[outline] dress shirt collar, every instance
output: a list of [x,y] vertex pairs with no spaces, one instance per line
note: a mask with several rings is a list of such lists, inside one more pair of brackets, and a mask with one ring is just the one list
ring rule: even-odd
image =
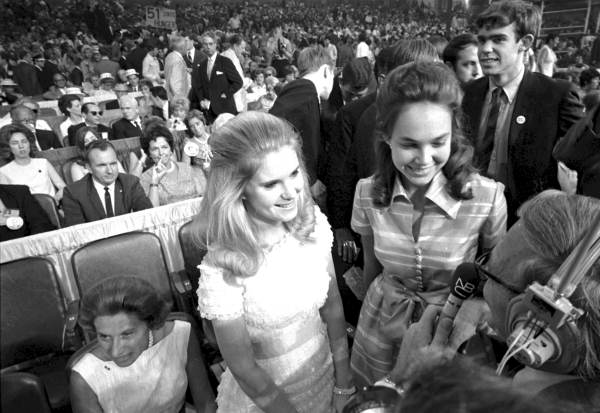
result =
[[[515,77],[502,87],[510,105],[515,98],[518,91],[520,85],[523,79],[526,67],[522,66],[521,70]],[[497,86],[493,82],[491,78],[489,78],[489,88],[490,94]]]
[[140,127],[141,129],[142,123],[140,118],[139,116],[132,120],[130,120],[130,123],[134,126]]
[[[106,185],[99,183],[92,175],[92,182],[97,193],[100,199],[102,205],[106,213],[105,196],[105,191],[104,189]],[[111,198],[113,213],[115,213],[115,181],[111,185],[107,185]]]
[[[432,202],[444,211],[450,218],[455,219],[457,216],[461,203],[461,201],[455,199],[450,195],[446,189],[446,185],[448,181],[442,171],[439,171],[434,177],[430,185],[425,194],[425,198]],[[402,184],[401,180],[398,176],[395,181],[394,188],[392,194],[392,202],[394,202],[398,196],[402,197],[410,201],[410,199],[406,190]]]

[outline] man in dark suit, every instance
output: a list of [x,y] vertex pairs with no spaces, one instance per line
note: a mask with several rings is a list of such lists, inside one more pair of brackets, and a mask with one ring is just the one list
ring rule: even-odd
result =
[[128,95],[124,95],[119,100],[120,106],[123,116],[123,117],[115,122],[112,127],[113,135],[114,140],[134,137],[142,137],[142,125],[139,113],[138,103],[136,99]]
[[204,112],[209,123],[212,123],[217,116],[222,113],[228,113],[237,114],[234,98],[234,94],[243,86],[243,82],[231,60],[218,54],[217,50],[216,37],[211,34],[205,34],[202,38],[202,42],[205,53],[209,57],[198,66],[194,68],[192,75],[192,85],[190,93],[191,108],[199,108]]
[[79,124],[73,125],[68,128],[68,138],[70,146],[76,146],[75,135],[78,129],[87,126],[95,130],[101,137],[105,136],[109,140],[113,139],[112,129],[100,123],[100,120],[103,113],[97,104],[89,102],[83,105],[81,111],[84,118],[84,122]]
[[41,86],[38,77],[38,72],[36,68],[33,64],[31,53],[26,50],[19,50],[18,55],[19,59],[13,71],[13,78],[19,86],[24,96],[34,96],[41,95],[44,91]]
[[126,69],[134,69],[138,73],[142,73],[143,65],[143,61],[147,53],[147,49],[142,45],[137,45],[127,54],[126,61]]
[[70,226],[86,222],[90,222],[145,209],[152,208],[152,204],[144,192],[136,176],[118,173],[118,164],[116,151],[110,142],[103,140],[96,140],[89,144],[86,150],[86,164],[91,173],[80,180],[69,185],[65,188],[62,201],[65,218],[65,225]]
[[0,187],[0,242],[49,231],[56,229],[42,208],[30,192],[28,186],[16,185],[6,185],[2,184]]
[[35,137],[36,141],[36,146],[38,150],[57,149],[63,147],[57,135],[51,130],[44,130],[36,128],[37,115],[33,110],[23,104],[13,107],[10,112],[12,123],[24,125],[31,130]]
[[476,166],[486,175],[503,183],[507,200],[509,225],[515,222],[517,208],[534,195],[548,188],[559,188],[557,177],[557,163],[552,157],[552,150],[558,139],[566,134],[567,130],[583,116],[583,107],[574,86],[567,82],[553,80],[543,75],[526,71],[524,64],[524,57],[533,42],[541,20],[539,8],[520,1],[506,1],[493,4],[477,18],[480,64],[486,77],[473,81],[466,86],[463,107],[467,119],[466,132],[474,146]]
[[193,72],[198,67],[207,59],[207,55],[203,51],[196,48],[193,39],[187,39],[187,48],[188,48],[186,52],[183,56],[185,62],[188,68]]

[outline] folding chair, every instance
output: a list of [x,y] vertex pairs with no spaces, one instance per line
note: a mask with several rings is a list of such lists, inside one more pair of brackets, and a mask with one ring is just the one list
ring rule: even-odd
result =
[[60,216],[58,212],[56,203],[53,197],[47,194],[33,194],[34,197],[38,202],[42,208],[45,212],[52,223],[58,229],[62,228]]
[[77,328],[78,301],[71,302],[67,305],[59,285],[58,278],[52,263],[45,258],[33,257],[10,262],[0,265],[1,325],[0,345],[2,374],[17,372],[28,372],[39,376],[45,386],[52,409],[64,408],[69,405],[69,395],[67,379],[64,369],[69,356],[75,350],[81,346],[81,336]]
[[0,385],[2,397],[0,398],[1,411],[4,413],[20,413],[24,412],[51,413],[48,397],[43,383],[40,378],[35,375],[28,373],[19,372],[15,373],[2,374],[0,380]]

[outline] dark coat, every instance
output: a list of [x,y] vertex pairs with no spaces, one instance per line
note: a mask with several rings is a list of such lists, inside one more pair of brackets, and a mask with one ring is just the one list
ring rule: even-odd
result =
[[34,65],[21,61],[15,67],[13,71],[13,79],[19,86],[23,95],[28,96],[36,96],[41,95],[44,91],[39,83],[38,70]]
[[[64,189],[64,193],[62,201],[65,218],[65,225],[70,226],[86,222],[90,222],[107,218],[101,201],[94,187],[91,174],[87,174],[85,177],[69,185]],[[146,195],[140,183],[138,178],[132,175],[120,173],[115,183],[115,198],[113,201],[114,216],[123,215],[128,213],[142,210],[152,208],[152,204]]]
[[114,123],[112,127],[113,137],[114,140],[135,137],[142,137],[142,130],[134,125],[132,122],[123,118],[118,120]]
[[[564,136],[572,125],[576,123],[583,115],[583,106],[575,87],[568,82],[555,80],[541,74],[526,72],[518,90],[510,123],[508,149],[508,181],[506,185],[506,193],[509,217],[509,222],[514,220],[517,208],[531,197],[546,189],[559,187],[557,179],[557,164],[552,155],[553,148],[560,137]],[[489,84],[488,78],[484,77],[466,85],[463,106],[466,123],[465,132],[475,148],[475,161],[490,155],[482,153],[477,137],[486,95]],[[482,171],[486,171],[487,165],[477,165]]]
[[134,69],[141,75],[143,68],[143,61],[148,51],[142,47],[138,46],[133,49],[129,53],[126,58],[126,69]]
[[326,179],[319,173],[325,162],[324,149],[324,143],[321,137],[321,124],[319,100],[315,86],[311,81],[304,79],[297,79],[286,85],[278,96],[270,112],[272,114],[288,121],[299,131],[302,141],[302,148],[310,185],[314,184],[318,178]]
[[210,108],[206,114],[210,123],[221,113],[228,113],[237,114],[236,106],[233,95],[243,86],[243,82],[240,76],[231,60],[218,54],[211,73],[210,81],[207,74],[207,69],[208,59],[201,62],[198,66],[194,67],[192,74],[192,85],[190,93],[190,100],[192,108],[200,108],[200,102],[204,99],[210,100]]
[[58,137],[53,131],[36,129],[36,138],[42,150],[55,149],[62,148],[62,143]]
[[30,192],[28,186],[18,185],[6,185],[2,184],[0,187],[0,198],[7,209],[19,210],[19,216],[24,220],[24,225],[20,228],[16,230],[11,230],[4,226],[0,226],[0,242],[56,229],[42,208]]

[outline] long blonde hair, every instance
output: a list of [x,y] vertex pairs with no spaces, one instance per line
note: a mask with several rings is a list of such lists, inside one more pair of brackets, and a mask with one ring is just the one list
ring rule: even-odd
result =
[[211,136],[211,148],[214,155],[207,178],[207,187],[201,205],[201,211],[194,220],[193,231],[196,243],[208,251],[206,259],[210,264],[229,270],[233,276],[246,277],[254,275],[258,269],[264,254],[256,235],[256,229],[243,204],[242,197],[247,184],[258,171],[266,155],[285,147],[293,147],[298,157],[305,184],[300,197],[298,215],[286,225],[291,234],[302,241],[309,241],[315,225],[314,204],[310,195],[307,176],[302,156],[298,134],[288,122],[269,114],[260,112],[245,112],[232,119]]

